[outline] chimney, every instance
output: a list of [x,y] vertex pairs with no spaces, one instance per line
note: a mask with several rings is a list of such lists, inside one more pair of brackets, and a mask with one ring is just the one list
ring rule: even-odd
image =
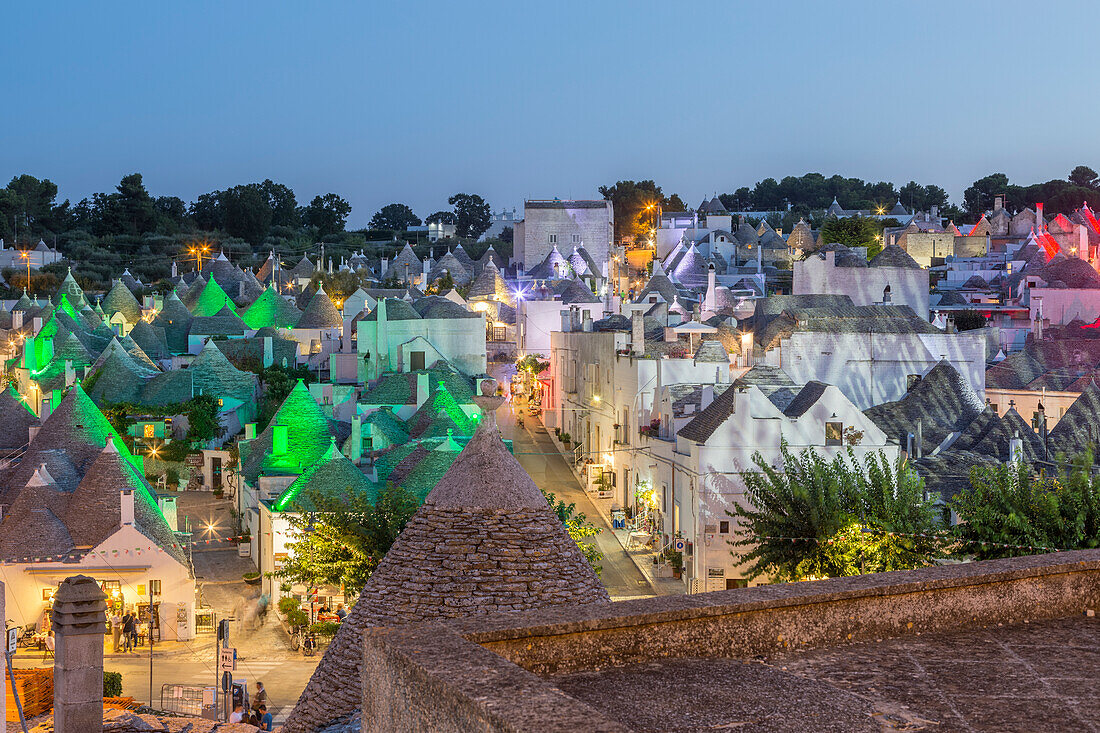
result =
[[388,265],[389,261],[387,257],[383,256],[381,259],[381,264],[380,268],[379,277],[385,277],[386,273],[388,269]]
[[835,257],[836,253],[834,249],[825,253],[825,261],[828,267],[835,267]]
[[883,292],[883,304],[889,304],[892,302],[891,287],[888,283]]
[[431,262],[428,258],[425,258],[422,263],[423,275],[422,283],[425,287],[429,281]]
[[33,441],[36,436],[41,428],[41,425],[35,426],[30,426],[28,432],[28,442]]
[[641,356],[645,354],[644,315],[641,311],[632,311],[631,317],[632,351],[634,355]]
[[20,329],[23,325],[25,311],[21,310],[12,311],[12,329],[16,330]]
[[262,363],[264,368],[268,368],[272,366],[274,362],[273,353],[273,339],[270,335],[263,338],[263,359]]
[[244,427],[244,440],[254,440],[256,436],[257,423],[246,423]]
[[175,260],[173,260],[171,266],[171,277],[174,279],[178,277],[178,269],[177,264]]
[[713,263],[708,265],[708,285],[704,301],[706,311],[717,311],[716,298],[716,271]]
[[934,221],[939,219],[939,209],[938,205],[931,205],[930,210],[931,217]]
[[1044,203],[1036,203],[1036,232],[1040,233],[1046,230],[1046,225],[1044,217]]
[[578,306],[570,306],[570,322],[571,324],[570,331],[577,332],[581,330],[580,312]]
[[590,310],[584,310],[583,315],[582,330],[585,332],[593,332],[593,322],[591,312]]
[[64,363],[64,372],[65,386],[67,387],[72,386],[75,381],[76,375],[73,365],[72,360],[66,359]]
[[1009,463],[1013,464],[1017,463],[1023,459],[1023,442],[1019,435],[1019,431],[1016,431],[1013,438],[1010,439],[1009,444]]
[[564,309],[560,311],[561,323],[561,331],[567,333],[571,331],[571,313],[569,309]]
[[420,372],[416,374],[417,379],[416,394],[416,405],[417,409],[426,402],[429,396],[429,374],[425,372]]
[[995,212],[999,211],[1003,209],[1004,195],[998,195],[994,197],[994,202],[993,211]]
[[351,421],[351,456],[349,457],[352,462],[358,465],[362,459],[363,431],[362,418],[358,415],[354,415]]
[[132,490],[127,489],[120,492],[121,504],[121,524],[124,526],[131,526],[134,524],[135,514],[134,495]]
[[245,284],[243,280],[238,282],[238,292],[239,300],[243,301],[245,298]]
[[700,411],[704,410],[714,401],[714,390],[713,385],[706,385],[702,387]]
[[916,428],[916,433],[914,442],[915,444],[915,458],[919,459],[923,457],[923,424],[922,419],[918,418]]

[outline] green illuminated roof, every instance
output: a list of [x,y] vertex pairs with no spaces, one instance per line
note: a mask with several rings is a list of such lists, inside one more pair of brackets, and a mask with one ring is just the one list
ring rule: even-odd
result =
[[308,498],[313,494],[324,494],[341,497],[346,497],[355,494],[365,494],[372,501],[377,499],[378,487],[369,480],[358,467],[338,450],[333,438],[325,454],[284,490],[275,503],[275,508],[280,511],[308,511],[313,508]]
[[416,437],[420,437],[441,414],[449,418],[450,426],[436,426],[436,430],[431,433],[432,437],[445,434],[447,427],[452,427],[461,435],[472,435],[476,424],[468,417],[448,390],[444,381],[438,380],[435,389],[408,422],[411,434]]
[[[261,473],[288,475],[300,474],[324,455],[330,445],[333,434],[329,420],[300,379],[263,432],[242,451],[242,473],[247,480],[254,482]],[[286,427],[288,449],[285,454],[277,455],[273,453],[275,427]]]
[[202,289],[201,293],[191,308],[192,315],[196,317],[207,317],[217,315],[224,308],[228,308],[231,312],[236,313],[236,306],[230,298],[217,282],[213,275]]
[[129,459],[130,454],[125,444],[79,383],[71,388],[46,420],[30,445],[22,461],[5,478],[4,486],[0,490],[0,504],[9,504],[8,494],[18,487],[25,486],[36,468],[47,460],[47,453],[62,452],[81,476],[96,459],[109,438],[115,438],[120,452]]
[[441,380],[452,398],[460,404],[473,405],[473,386],[470,380],[446,364],[438,364],[424,371],[401,373],[390,373],[383,375],[375,387],[365,393],[359,402],[369,405],[385,405],[398,406],[416,403],[417,374],[428,374],[429,395],[435,392]]
[[294,328],[302,314],[295,305],[279,294],[274,288],[269,286],[264,291],[244,312],[242,318],[253,331],[265,327]]
[[379,432],[387,438],[391,444],[401,444],[409,440],[409,432],[405,421],[394,414],[390,409],[383,407],[373,412],[365,418],[364,422],[372,425],[374,430]]
[[72,302],[78,307],[82,306],[86,302],[83,291],[74,278],[70,269],[63,280],[52,301],[56,305],[60,304],[62,295],[67,295]]

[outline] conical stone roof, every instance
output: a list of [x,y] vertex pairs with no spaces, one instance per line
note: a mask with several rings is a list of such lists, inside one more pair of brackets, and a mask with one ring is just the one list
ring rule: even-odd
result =
[[164,329],[166,341],[169,349],[174,353],[183,353],[187,351],[189,330],[193,316],[174,290],[166,296],[162,308],[153,321],[155,325]]
[[264,327],[293,328],[298,322],[302,313],[295,305],[283,297],[273,287],[268,287],[244,312],[242,318],[249,328],[256,330]]
[[231,311],[236,312],[236,306],[212,275],[191,307],[192,315],[196,317],[206,317],[218,315],[223,308],[227,308]]
[[285,733],[311,731],[358,708],[361,700],[361,635],[366,628],[448,618],[610,602],[606,590],[532,479],[500,440],[493,413],[500,399],[478,398],[486,417],[475,434],[425,500],[367,582],[358,601],[340,629],[288,719]]
[[[265,429],[257,438],[241,448],[242,475],[253,483],[261,473],[299,475],[324,455],[331,442],[332,432],[329,420],[312,396],[303,382],[299,380]],[[280,426],[287,428],[287,451],[278,455],[273,450],[275,429]]]
[[117,313],[121,314],[128,324],[134,324],[141,320],[142,314],[142,307],[129,288],[120,280],[116,280],[111,289],[103,299],[101,306],[105,315],[109,317]]
[[501,276],[498,269],[491,259],[483,267],[480,273],[470,286],[467,297],[471,299],[480,298],[488,298],[512,303],[512,295],[504,280]]
[[343,326],[343,318],[322,286],[318,290],[310,300],[308,305],[298,320],[296,328],[306,329],[339,328]]

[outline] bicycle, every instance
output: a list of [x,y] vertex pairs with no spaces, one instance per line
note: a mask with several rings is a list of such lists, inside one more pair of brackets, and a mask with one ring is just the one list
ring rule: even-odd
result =
[[308,657],[314,656],[316,652],[316,641],[315,634],[309,633],[303,637],[302,646],[304,655]]

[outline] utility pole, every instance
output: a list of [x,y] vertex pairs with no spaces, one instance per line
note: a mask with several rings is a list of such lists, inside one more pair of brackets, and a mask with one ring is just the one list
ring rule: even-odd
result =
[[150,707],[153,707],[153,656],[154,634],[154,617],[153,594],[153,582],[150,580],[148,589],[149,593],[149,631],[148,635],[149,647],[149,693]]

